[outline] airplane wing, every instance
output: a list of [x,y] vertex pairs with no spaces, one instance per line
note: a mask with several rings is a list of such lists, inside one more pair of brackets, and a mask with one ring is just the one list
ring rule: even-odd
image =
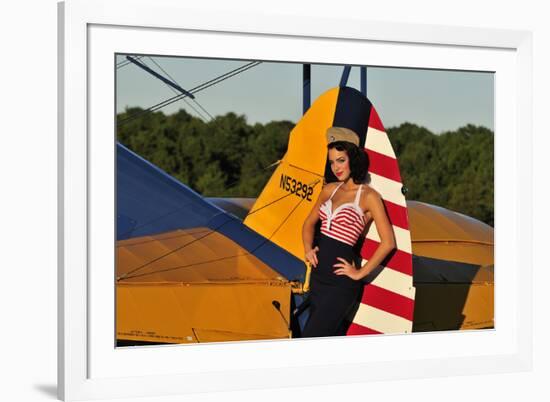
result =
[[232,340],[289,338],[290,313],[298,299],[292,295],[290,281],[303,281],[305,268],[300,260],[244,225],[240,219],[209,202],[192,190],[121,144],[117,144],[117,250],[116,254],[117,302],[117,339],[128,341],[178,343]]
[[[154,235],[171,231],[187,229],[191,233],[193,228],[197,234],[199,227],[206,236],[213,236],[215,232],[232,240],[245,250],[271,267],[288,280],[304,280],[304,265],[282,248],[276,246],[257,233],[242,224],[240,219],[211,203],[190,188],[122,145],[117,143],[117,240],[121,241],[132,238]],[[120,272],[120,276],[124,276],[126,272]]]

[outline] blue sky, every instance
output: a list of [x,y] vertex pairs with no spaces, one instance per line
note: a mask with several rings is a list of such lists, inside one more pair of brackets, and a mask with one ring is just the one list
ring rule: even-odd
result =
[[[368,67],[367,74],[367,95],[377,110],[386,128],[409,122],[423,126],[435,133],[454,130],[467,124],[480,125],[494,130],[494,74],[486,72],[465,72],[461,71]],[[230,111],[246,116],[248,124],[265,123],[274,120],[289,120],[296,123],[302,115],[302,65],[282,62],[265,62],[196,94],[196,100],[213,117]],[[159,68],[158,63],[183,89],[190,89],[207,81],[248,63],[249,61],[166,57],[154,56],[152,61],[147,57],[140,60],[150,68],[165,75]],[[176,94],[161,81],[132,64],[117,68],[117,113],[131,106],[149,107]],[[311,73],[311,101],[328,89],[338,86],[343,67],[331,65],[313,65]],[[178,101],[162,109],[164,113],[169,114],[183,108],[193,115],[200,117],[185,101]],[[360,89],[359,67],[352,70],[347,85]],[[188,102],[208,120],[208,116],[195,102]],[[125,60],[124,56],[118,56],[117,64]]]

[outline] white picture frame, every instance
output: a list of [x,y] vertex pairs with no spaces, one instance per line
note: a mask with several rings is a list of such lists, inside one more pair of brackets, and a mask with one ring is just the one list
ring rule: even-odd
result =
[[[474,374],[526,371],[532,368],[532,254],[531,176],[532,134],[532,36],[530,32],[351,20],[333,20],[236,12],[217,16],[197,7],[188,8],[180,1],[68,0],[58,5],[59,27],[59,227],[58,394],[62,400],[149,396],[216,391]],[[114,122],[113,64],[115,52],[197,56],[409,67],[495,71],[495,329],[400,335],[249,342],[114,349],[114,300],[113,226],[114,174],[112,162]]]

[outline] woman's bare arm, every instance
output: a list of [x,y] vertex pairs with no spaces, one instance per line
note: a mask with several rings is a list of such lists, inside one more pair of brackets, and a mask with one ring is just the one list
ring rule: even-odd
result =
[[366,264],[361,267],[358,271],[359,275],[359,279],[363,278],[373,271],[396,246],[392,225],[391,224],[386,213],[383,202],[379,194],[374,191],[369,191],[366,195],[367,212],[373,219],[380,238],[380,244]]

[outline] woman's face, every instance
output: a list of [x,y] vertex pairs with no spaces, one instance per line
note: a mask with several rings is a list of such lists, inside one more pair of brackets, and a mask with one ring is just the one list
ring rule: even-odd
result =
[[335,148],[330,148],[328,151],[328,157],[330,166],[332,171],[339,181],[344,181],[350,176],[351,172],[349,165],[349,158],[346,151],[340,151]]

